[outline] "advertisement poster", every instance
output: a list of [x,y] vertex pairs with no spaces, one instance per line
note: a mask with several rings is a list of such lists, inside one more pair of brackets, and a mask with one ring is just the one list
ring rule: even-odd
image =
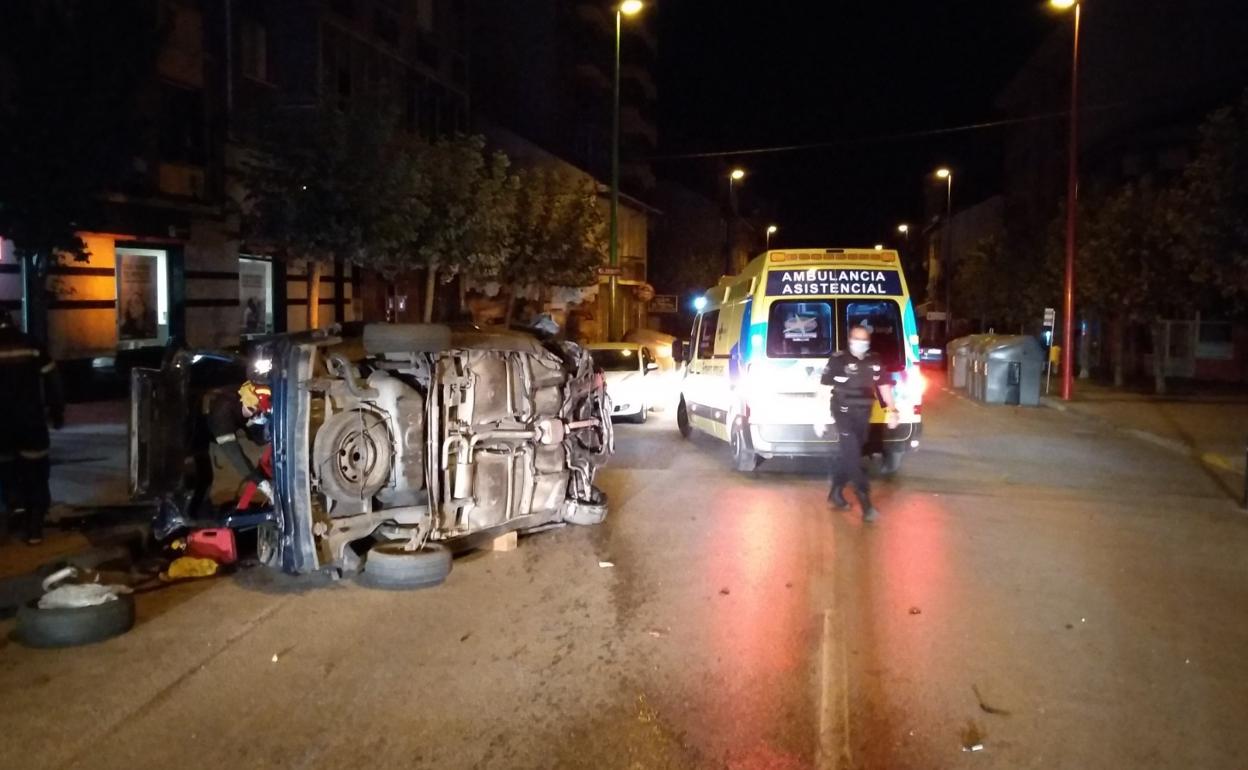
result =
[[267,264],[261,263],[240,261],[239,267],[240,289],[240,305],[242,313],[242,334],[262,334],[267,332],[268,299],[267,282]]
[[119,283],[118,288],[118,322],[119,338],[124,341],[155,340],[159,339],[158,314],[158,282],[157,259],[152,255],[125,253],[119,250],[117,255]]

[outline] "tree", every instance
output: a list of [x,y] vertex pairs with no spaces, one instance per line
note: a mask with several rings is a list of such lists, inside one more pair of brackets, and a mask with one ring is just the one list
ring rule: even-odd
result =
[[432,321],[436,281],[439,276],[448,281],[461,273],[475,278],[498,274],[510,248],[515,204],[516,177],[508,172],[510,162],[503,153],[486,154],[484,138],[476,136],[457,136],[418,147],[414,162],[415,197],[429,212],[417,226],[409,229],[404,244],[394,252],[402,269],[421,268],[426,271],[426,287],[423,317],[426,322]]
[[1033,264],[1017,259],[1006,249],[1002,237],[990,236],[977,241],[959,260],[953,278],[954,305],[962,315],[978,319],[990,327],[1012,328],[1022,326],[1038,318],[1042,301],[1034,290],[1040,270]]
[[154,67],[163,37],[153,4],[136,0],[102,3],[91,0],[6,0],[0,4],[0,234],[13,241],[26,270],[29,331],[46,342],[47,277],[51,267],[63,258],[83,261],[90,257],[77,233],[95,220],[103,193],[122,189],[126,170],[150,147],[151,116],[142,110],[145,87],[154,82]]
[[606,224],[598,199],[597,185],[591,180],[557,168],[537,167],[521,170],[517,175],[507,258],[492,277],[508,289],[507,319],[512,318],[512,306],[519,295],[552,286],[581,287],[593,285],[597,280],[596,268],[602,264],[608,253]]
[[391,277],[401,271],[409,233],[424,226],[431,211],[420,190],[415,145],[397,133],[393,116],[378,105],[359,105],[347,112],[330,107],[288,110],[270,116],[268,130],[252,159],[244,168],[243,230],[246,238],[288,258],[306,258],[309,264],[308,328],[319,326],[317,295],[323,261],[337,259],[368,265]]

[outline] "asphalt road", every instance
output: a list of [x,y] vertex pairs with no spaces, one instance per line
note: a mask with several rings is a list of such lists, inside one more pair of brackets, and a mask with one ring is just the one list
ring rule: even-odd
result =
[[929,394],[925,443],[893,481],[876,484],[883,518],[872,526],[827,508],[821,467],[774,462],[750,477],[730,472],[727,447],[710,440],[682,441],[667,416],[618,430],[619,455],[601,480],[612,501],[612,517],[601,527],[560,529],[523,539],[518,551],[460,557],[446,586],[426,592],[386,592],[318,579],[296,580],[258,570],[140,596],[140,626],[120,639],[78,650],[34,651],[0,640],[0,768],[269,768],[413,767],[460,768],[1236,768],[1248,753],[1248,520],[1202,467],[1125,436],[1103,435],[1066,413],[976,406],[935,389]]

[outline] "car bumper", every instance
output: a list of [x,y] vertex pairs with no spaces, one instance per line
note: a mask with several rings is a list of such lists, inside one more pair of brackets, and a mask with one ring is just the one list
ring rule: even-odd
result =
[[866,448],[867,452],[878,452],[886,450],[890,452],[905,452],[914,451],[919,448],[922,432],[922,422],[903,423],[894,429],[889,429],[886,425],[878,423],[871,423]]
[[822,437],[815,434],[814,425],[804,424],[750,424],[750,434],[753,451],[765,458],[786,457],[826,456],[835,454],[838,446],[837,435],[834,425],[829,427]]

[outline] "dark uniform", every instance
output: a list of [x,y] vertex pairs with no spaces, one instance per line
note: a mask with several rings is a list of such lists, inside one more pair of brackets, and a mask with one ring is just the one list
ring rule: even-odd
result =
[[214,478],[214,468],[209,446],[215,443],[245,479],[257,482],[265,478],[252,464],[238,443],[238,434],[244,431],[250,440],[261,445],[269,440],[265,424],[243,416],[241,397],[236,388],[224,388],[209,394],[205,399],[203,408],[196,422],[191,446],[194,465],[194,484],[188,512],[192,516],[198,516],[202,513],[200,509],[209,496]]
[[51,503],[49,485],[50,473],[48,421],[58,430],[63,424],[64,402],[60,381],[54,364],[42,346],[33,338],[9,323],[7,316],[0,313],[0,485],[10,517],[23,520],[26,540],[33,544],[41,541],[44,521]]
[[863,467],[861,454],[869,432],[871,411],[878,398],[878,387],[884,371],[880,358],[870,351],[860,359],[843,350],[832,355],[826,364],[821,380],[822,384],[833,388],[830,407],[839,436],[839,448],[833,464],[832,483],[834,492],[850,484],[854,487],[865,511],[870,509],[868,477]]

